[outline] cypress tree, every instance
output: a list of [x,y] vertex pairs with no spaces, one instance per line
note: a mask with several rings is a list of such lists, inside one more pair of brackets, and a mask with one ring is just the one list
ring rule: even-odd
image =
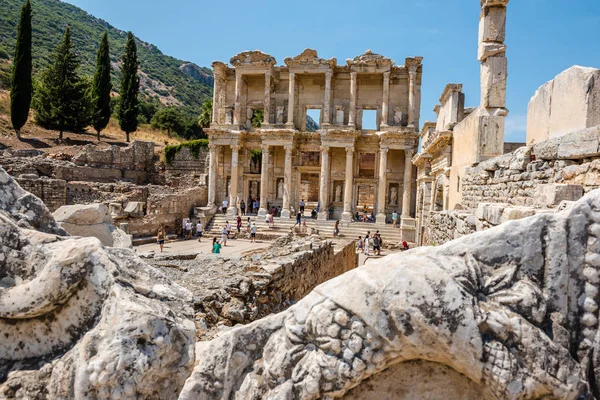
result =
[[110,96],[112,87],[110,74],[111,70],[109,50],[108,33],[105,31],[102,37],[99,49],[97,54],[96,69],[93,82],[92,93],[92,124],[97,133],[97,139],[100,140],[100,132],[107,127],[111,115]]
[[36,123],[45,128],[59,130],[59,139],[63,138],[63,131],[79,132],[84,130],[90,123],[90,105],[88,91],[89,84],[88,80],[81,78],[78,73],[79,62],[73,50],[71,39],[70,29],[67,25],[65,33],[53,56],[53,63],[42,73],[41,78],[36,88],[34,99],[34,107],[36,111]]
[[121,129],[126,133],[126,141],[129,142],[129,134],[137,130],[138,120],[138,95],[140,82],[138,75],[138,69],[137,50],[133,34],[129,31],[125,52],[123,56],[121,70],[122,74],[121,79],[120,102],[119,113],[119,121]]
[[11,100],[11,119],[12,125],[15,130],[17,138],[21,140],[20,130],[27,121],[32,98],[32,37],[31,8],[30,1],[28,0],[22,8],[20,20],[18,27],[15,53],[12,76],[12,88],[10,96]]

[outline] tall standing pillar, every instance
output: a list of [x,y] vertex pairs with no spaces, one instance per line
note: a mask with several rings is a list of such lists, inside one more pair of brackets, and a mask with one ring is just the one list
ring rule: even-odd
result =
[[271,74],[268,70],[265,74],[265,81],[264,104],[264,118],[263,123],[269,125],[271,122]]
[[329,125],[331,120],[331,113],[330,109],[331,103],[331,89],[332,71],[326,71],[325,76],[325,88],[323,108],[322,123]]
[[416,104],[415,87],[415,83],[417,75],[417,65],[412,63],[408,65],[409,79],[409,84],[408,117],[408,127],[415,127],[415,110]]
[[350,103],[349,118],[348,125],[352,127],[356,127],[356,111],[357,89],[357,72],[351,72],[350,93]]
[[330,172],[329,167],[329,146],[321,146],[321,163],[320,186],[319,198],[320,210],[318,216],[318,220],[327,220],[328,218],[329,196],[328,192],[329,186],[329,176]]
[[231,165],[230,198],[230,205],[227,211],[227,214],[236,216],[238,214],[238,210],[237,206],[238,202],[239,189],[238,185],[239,179],[238,159],[239,155],[239,145],[234,145],[230,147],[232,151],[231,160]]
[[389,122],[389,95],[390,77],[390,73],[391,72],[387,71],[383,73],[383,87],[382,110],[382,120],[381,127],[387,127]]
[[403,184],[403,192],[402,211],[401,218],[410,218],[411,203],[412,185],[412,170],[413,166],[412,161],[412,157],[414,154],[414,150],[410,149],[404,149],[405,155],[405,166]]
[[222,84],[222,72],[220,68],[217,68],[216,63],[213,63],[214,71],[214,87],[213,98],[212,121],[213,125],[219,123],[218,119],[220,106],[221,106],[220,101],[221,90]]
[[217,158],[217,145],[210,143],[209,146],[210,157],[209,160],[209,176],[208,199],[207,207],[216,207],[215,201],[216,199],[216,192]]
[[346,160],[345,179],[344,202],[344,210],[342,215],[342,219],[344,222],[348,222],[352,221],[352,217],[353,213],[352,206],[353,202],[352,197],[353,188],[354,170],[353,163],[354,151],[354,147],[346,147]]
[[295,100],[295,73],[289,71],[289,77],[288,100],[288,114],[286,126],[291,129],[294,129],[294,122]]
[[386,224],[386,200],[387,178],[387,161],[388,147],[381,147],[380,152],[379,178],[378,185],[377,208],[376,223],[379,224]]
[[284,172],[283,198],[283,202],[281,214],[281,218],[289,218],[291,214],[290,205],[290,199],[292,172],[292,155],[293,147],[290,145],[284,147],[285,149]]
[[268,198],[267,200],[268,184],[269,149],[269,145],[262,145],[262,158],[261,173],[260,196],[260,208],[258,212],[258,216],[265,216],[268,212]]
[[233,121],[233,125],[240,125],[241,118],[242,114],[241,105],[241,94],[243,82],[242,75],[240,72],[236,71],[235,92],[234,116]]

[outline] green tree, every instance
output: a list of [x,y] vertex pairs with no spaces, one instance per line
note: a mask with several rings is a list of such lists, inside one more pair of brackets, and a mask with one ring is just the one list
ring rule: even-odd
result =
[[209,127],[212,120],[213,105],[213,101],[210,97],[202,103],[201,110],[201,114],[198,120],[198,124],[199,124],[201,128],[207,128]]
[[97,139],[100,140],[100,134],[102,130],[106,128],[110,120],[111,110],[110,106],[112,85],[111,80],[111,71],[108,36],[108,33],[105,31],[102,37],[96,60],[96,70],[93,81],[92,90],[92,124],[97,133]]
[[121,81],[120,99],[119,110],[119,121],[121,129],[126,133],[126,141],[129,142],[129,134],[137,130],[138,122],[138,97],[140,82],[138,75],[138,70],[137,49],[133,34],[129,31],[125,52],[122,59],[121,74],[122,72]]
[[15,130],[17,138],[21,140],[20,132],[27,120],[32,99],[32,37],[31,8],[30,1],[28,0],[22,8],[20,20],[18,27],[16,46],[12,76],[11,105],[11,119],[12,125]]
[[155,113],[152,119],[151,123],[153,128],[159,129],[166,132],[169,137],[171,137],[172,132],[180,133],[184,130],[186,122],[185,117],[181,111],[178,107],[167,107],[161,109]]
[[70,29],[67,25],[65,33],[53,56],[53,62],[41,75],[40,79],[37,83],[34,98],[34,107],[36,111],[36,123],[45,128],[59,130],[59,139],[63,138],[63,131],[81,132],[90,124],[89,80],[78,75],[79,61],[73,50]]
[[253,115],[251,121],[253,127],[255,128],[259,128],[261,127],[263,122],[264,122],[264,110],[262,109],[258,109],[253,111]]

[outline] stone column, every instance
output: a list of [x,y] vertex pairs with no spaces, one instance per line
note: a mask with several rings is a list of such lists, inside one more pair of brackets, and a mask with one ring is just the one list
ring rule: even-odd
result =
[[329,146],[321,146],[321,163],[320,186],[319,200],[320,206],[320,211],[318,215],[318,220],[327,220],[328,218],[329,197],[328,193],[329,185],[329,176],[330,172],[329,167]]
[[356,123],[356,111],[357,89],[357,72],[351,72],[350,93],[350,103],[349,118],[348,125],[354,127],[355,127]]
[[417,75],[417,65],[413,64],[409,64],[408,68],[409,76],[409,89],[408,112],[408,127],[415,127],[415,109],[416,105],[415,92],[415,83]]
[[391,72],[387,71],[383,73],[383,88],[382,111],[382,120],[381,127],[388,127],[389,117],[389,95],[390,77],[390,73]]
[[242,74],[236,70],[235,98],[234,108],[234,112],[233,125],[240,125],[242,116],[241,103],[241,94],[243,82],[242,78]]
[[410,218],[411,201],[412,185],[412,158],[414,154],[414,149],[405,149],[405,166],[403,184],[403,191],[402,214],[401,213],[402,218]]
[[389,149],[386,147],[381,147],[380,152],[379,178],[378,185],[377,208],[376,223],[379,224],[386,224],[386,203],[387,181],[387,154]]
[[210,143],[209,146],[210,157],[209,160],[209,176],[208,199],[207,207],[216,207],[215,201],[216,199],[216,195],[217,161],[217,145]]
[[267,194],[268,190],[268,183],[269,151],[269,145],[262,145],[262,157],[261,174],[260,197],[260,208],[258,212],[258,216],[263,216],[267,214],[268,202]]
[[294,125],[295,93],[295,73],[291,72],[289,74],[288,103],[288,116],[286,126],[291,129],[294,129]]
[[353,212],[352,207],[353,201],[352,197],[353,187],[354,169],[353,165],[354,149],[353,147],[346,147],[345,187],[344,194],[344,210],[342,216],[342,221],[347,222],[352,221],[352,214]]
[[220,74],[217,73],[217,69],[215,69],[214,80],[213,106],[212,113],[212,124],[218,124],[218,116],[220,104],[219,103],[219,98],[221,90],[221,81]]
[[237,206],[238,202],[238,198],[239,190],[238,186],[239,174],[238,165],[239,149],[239,145],[234,145],[230,147],[232,151],[231,160],[231,178],[230,199],[229,201],[230,205],[227,211],[227,215],[237,216],[238,212]]
[[331,113],[330,109],[331,103],[331,89],[332,71],[326,71],[325,76],[325,91],[324,96],[323,113],[322,120],[323,120],[322,124],[330,124],[331,118]]
[[271,118],[271,113],[270,115],[271,107],[271,74],[268,70],[265,74],[265,82],[264,105],[264,119],[263,124],[270,124]]
[[499,109],[505,109],[506,103],[507,65],[505,38],[507,5],[509,0],[481,0],[482,11],[480,15],[478,58],[481,63],[481,106],[485,108]]
[[286,146],[284,146],[285,150],[284,173],[283,200],[281,215],[282,218],[289,218],[291,214],[290,205],[290,197],[292,173],[292,154],[293,148],[290,144]]

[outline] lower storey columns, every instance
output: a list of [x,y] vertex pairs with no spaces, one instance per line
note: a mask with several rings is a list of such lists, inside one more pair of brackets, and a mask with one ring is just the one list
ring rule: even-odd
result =
[[328,210],[329,204],[328,202],[329,198],[328,194],[329,184],[329,146],[321,146],[321,163],[320,186],[320,191],[319,198],[320,210],[318,214],[318,220],[328,220]]
[[210,155],[209,162],[209,174],[208,197],[208,207],[216,207],[215,203],[216,195],[216,186],[217,164],[217,148],[215,144],[210,143],[209,146]]
[[269,153],[269,145],[262,145],[262,162],[261,171],[260,194],[260,208],[257,215],[263,216],[267,214],[268,210],[267,198],[268,186],[268,175]]
[[386,200],[387,178],[387,161],[388,147],[382,147],[380,151],[379,179],[378,186],[377,207],[376,224],[386,224]]
[[413,149],[404,149],[405,155],[405,166],[403,186],[402,218],[410,218],[411,199],[412,187],[412,170],[413,166],[411,160],[414,153]]
[[227,211],[227,215],[234,215],[234,216],[238,214],[238,208],[237,210],[239,188],[238,187],[239,176],[238,165],[239,146],[235,145],[230,147],[232,151],[231,160],[231,165],[230,198],[230,205]]
[[354,176],[353,169],[353,163],[354,149],[351,147],[347,147],[346,150],[345,184],[344,197],[344,210],[342,214],[342,221],[346,222],[350,222],[353,220],[352,207],[352,200],[353,180]]
[[291,214],[290,207],[290,193],[292,174],[292,146],[285,146],[284,176],[283,191],[283,202],[281,214],[281,218],[289,218]]

